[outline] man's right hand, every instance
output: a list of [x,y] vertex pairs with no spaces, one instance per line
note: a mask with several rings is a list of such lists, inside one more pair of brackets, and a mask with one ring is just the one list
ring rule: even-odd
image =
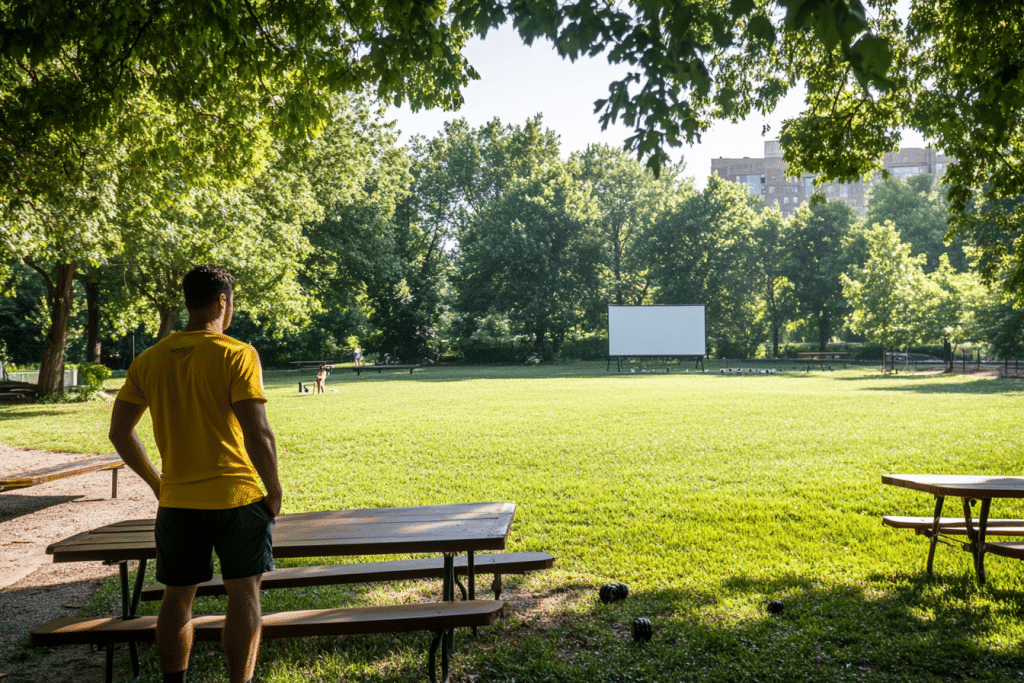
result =
[[277,492],[277,493],[265,495],[262,502],[265,508],[272,517],[276,518],[280,512],[282,504],[282,492]]

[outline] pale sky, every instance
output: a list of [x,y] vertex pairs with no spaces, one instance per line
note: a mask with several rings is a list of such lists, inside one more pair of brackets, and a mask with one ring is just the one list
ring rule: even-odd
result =
[[[554,131],[560,136],[563,157],[594,142],[620,148],[632,130],[620,125],[601,131],[598,115],[593,113],[593,101],[607,97],[607,85],[626,73],[627,67],[610,65],[602,58],[582,58],[573,63],[558,56],[550,42],[540,39],[528,48],[510,26],[489,33],[485,41],[475,38],[466,46],[465,55],[482,77],[463,89],[465,104],[458,112],[431,110],[412,113],[406,108],[388,110],[388,117],[397,119],[402,144],[415,134],[432,137],[441,131],[445,121],[463,117],[475,128],[496,117],[506,124],[523,125],[528,118],[541,112],[545,127]],[[712,157],[763,157],[764,141],[776,137],[783,121],[802,109],[802,93],[793,92],[786,98],[769,118],[755,114],[740,124],[720,122],[704,135],[700,144],[667,150],[673,159],[683,158],[687,164],[685,174],[694,176],[698,188],[705,187]],[[902,147],[924,147],[924,142],[916,132],[904,132]],[[766,137],[761,136],[762,126],[767,123],[772,127]]]

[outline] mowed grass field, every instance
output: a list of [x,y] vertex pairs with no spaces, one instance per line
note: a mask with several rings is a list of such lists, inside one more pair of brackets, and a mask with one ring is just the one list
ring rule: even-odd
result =
[[[267,372],[268,412],[278,440],[285,511],[511,500],[519,505],[507,549],[550,551],[557,568],[523,578],[505,577],[511,613],[495,627],[458,635],[452,681],[999,681],[1024,679],[1024,564],[990,556],[987,586],[977,587],[969,554],[941,545],[933,578],[925,576],[926,540],[881,526],[884,514],[931,515],[933,500],[924,494],[881,485],[885,473],[1024,474],[1024,382],[907,374],[883,376],[875,369],[732,377],[673,366],[670,374],[619,374],[602,363],[559,366],[427,369],[360,376],[341,366],[328,378],[326,395],[298,394],[298,381],[312,383],[312,372]],[[266,681],[424,681],[427,634],[269,642],[261,652],[257,678]],[[0,440],[6,443],[83,452],[105,452],[109,403],[0,407]],[[437,599],[440,588],[431,581],[264,592],[265,611]],[[189,681],[227,680],[218,647],[197,646]],[[605,582],[624,582],[631,590],[626,602],[600,604],[596,589]],[[630,640],[630,623],[640,615],[653,621],[654,640],[641,648]],[[1024,503],[996,501],[992,517],[1024,516]],[[154,651],[146,650],[144,680],[160,681]],[[102,611],[116,598],[111,584],[87,610]],[[764,607],[771,598],[785,601],[783,614],[771,616]],[[196,611],[224,609],[217,600],[203,600]],[[140,432],[152,450],[147,417]]]

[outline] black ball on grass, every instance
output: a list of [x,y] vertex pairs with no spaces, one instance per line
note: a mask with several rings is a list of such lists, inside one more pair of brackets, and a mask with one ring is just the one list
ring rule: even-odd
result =
[[615,600],[615,593],[617,592],[615,586],[611,584],[603,584],[599,589],[599,597],[602,603],[607,604]]
[[638,643],[644,642],[645,643],[650,642],[653,634],[653,627],[650,619],[639,617],[632,622],[631,633],[633,640]]
[[784,609],[784,604],[781,600],[773,599],[768,604],[767,609],[769,613],[777,615],[782,613]]

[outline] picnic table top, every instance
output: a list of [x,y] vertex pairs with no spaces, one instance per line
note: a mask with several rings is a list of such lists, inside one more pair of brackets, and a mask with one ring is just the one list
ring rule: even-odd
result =
[[848,356],[848,352],[835,352],[826,351],[822,352],[799,352],[797,357],[814,358],[826,357],[835,358],[839,358]]
[[929,493],[936,496],[949,496],[965,498],[1024,498],[1024,477],[1016,476],[952,475],[916,474],[891,474],[882,476],[882,483]]
[[76,474],[124,467],[124,461],[116,454],[107,454],[92,458],[82,459],[67,463],[10,475],[0,476],[0,490],[28,487],[62,478],[72,473]]
[[[278,515],[274,532],[273,549],[276,558],[498,550],[504,550],[516,507],[515,502],[497,502],[386,508],[316,511]],[[54,562],[93,561],[119,561],[155,558],[154,519],[138,519],[119,522],[78,534],[50,545],[45,552],[54,556]]]

